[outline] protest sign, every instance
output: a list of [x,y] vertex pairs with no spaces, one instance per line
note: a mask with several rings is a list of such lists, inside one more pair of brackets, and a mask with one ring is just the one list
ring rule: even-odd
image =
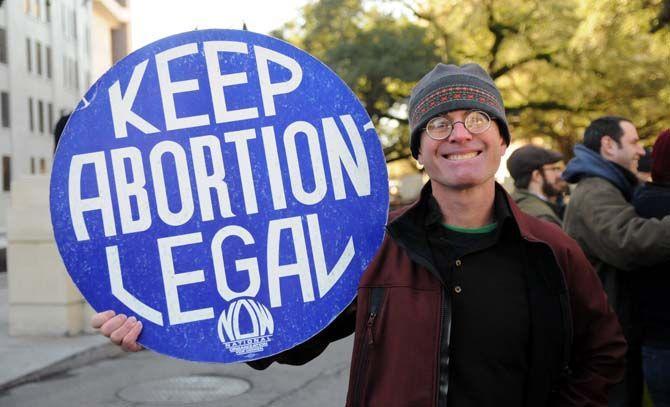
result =
[[231,30],[204,30],[180,34],[157,41],[125,57],[93,85],[76,108],[64,130],[54,159],[50,196],[52,222],[59,251],[74,282],[96,311],[110,309],[140,318],[144,326],[139,343],[158,352],[194,361],[235,362],[267,357],[302,343],[327,326],[355,297],[358,280],[382,241],[388,206],[388,182],[383,152],[371,121],[351,90],[324,64],[290,44],[260,34]]

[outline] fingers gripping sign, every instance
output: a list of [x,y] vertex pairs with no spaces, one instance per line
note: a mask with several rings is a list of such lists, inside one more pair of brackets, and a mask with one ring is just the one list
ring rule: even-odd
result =
[[144,346],[175,357],[199,361],[227,362],[248,361],[273,355],[305,341],[326,327],[354,299],[358,280],[383,239],[388,205],[388,183],[384,158],[378,138],[366,112],[346,85],[322,63],[285,42],[246,31],[202,30],[166,38],[128,55],[95,83],[74,112],[65,129],[55,157],[51,183],[51,213],[58,247],[71,277],[94,308],[101,312],[93,317],[92,325],[126,350],[135,351]]
[[114,343],[121,346],[126,351],[131,352],[135,352],[143,349],[141,345],[137,343],[137,339],[142,329],[142,323],[134,317],[126,318],[126,315],[115,315],[115,311],[109,310],[93,315],[91,322],[91,326],[96,329],[109,338]]

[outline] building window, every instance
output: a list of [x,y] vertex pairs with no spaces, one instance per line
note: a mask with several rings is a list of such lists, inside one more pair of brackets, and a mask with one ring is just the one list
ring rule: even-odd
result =
[[38,1],[35,1],[35,14],[38,20],[39,19],[41,18],[41,4],[40,0],[36,0]]
[[35,41],[36,62],[36,71],[38,75],[42,75],[42,46],[40,42],[39,41]]
[[24,10],[25,14],[30,15],[31,11],[31,6],[32,0],[24,0]]
[[30,160],[30,173],[34,175],[36,171],[36,162],[34,157],[31,157]]
[[32,97],[28,97],[28,107],[29,123],[29,127],[30,131],[34,131],[34,118],[33,105],[33,101]]
[[44,133],[45,128],[44,123],[45,125],[44,116],[44,105],[42,100],[38,100],[37,104],[38,108],[38,115],[39,131],[40,133]]
[[2,156],[2,191],[10,191],[11,177],[11,157],[7,156]]
[[28,38],[26,38],[26,51],[27,71],[30,72],[32,71],[32,59],[31,44],[31,40]]
[[46,20],[47,22],[51,22],[51,0],[46,0],[45,10],[46,14]]
[[46,46],[45,48],[46,56],[46,72],[47,78],[51,79],[52,77],[52,51],[50,46]]
[[39,168],[40,174],[45,174],[46,172],[46,161],[44,158],[40,158],[39,163]]
[[9,128],[10,126],[10,116],[9,97],[9,93],[2,91],[4,92],[0,92],[0,122],[2,127]]
[[48,103],[48,129],[50,134],[53,134],[54,126],[53,106],[52,103]]
[[76,40],[77,38],[77,14],[75,9],[73,9],[72,12],[72,34],[74,39]]
[[7,40],[6,31],[4,28],[0,28],[0,63],[7,63]]
[[74,79],[75,87],[78,91],[79,89],[80,82],[79,79],[79,70],[78,61],[74,61]]

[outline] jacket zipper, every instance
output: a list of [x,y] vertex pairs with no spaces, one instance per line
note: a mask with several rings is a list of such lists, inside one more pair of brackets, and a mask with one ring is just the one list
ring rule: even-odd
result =
[[360,401],[362,385],[367,372],[369,353],[370,348],[374,347],[374,323],[379,313],[385,289],[382,287],[372,287],[370,295],[370,301],[368,309],[368,318],[366,322],[367,327],[365,336],[361,342],[361,348],[358,361],[356,368],[356,378],[353,396],[352,405],[357,407],[362,402]]
[[442,324],[444,323],[443,319],[444,311],[443,300],[441,297],[440,312],[440,327],[438,344],[437,361],[437,376],[436,374],[437,381],[437,385],[436,400],[435,405],[440,407],[440,397],[441,391],[440,387],[441,381],[441,354],[443,330]]
[[[574,334],[572,322],[572,314],[569,301],[567,284],[562,268],[560,271],[560,275],[562,279],[562,286],[565,292],[559,293],[559,298],[562,317],[562,323],[565,334],[563,350],[561,371],[560,371],[558,380],[567,380],[572,373],[570,365],[571,352]],[[533,243],[541,243],[546,245],[546,243],[523,236],[523,238],[526,242]],[[525,246],[522,244],[523,255],[524,259],[528,258]],[[553,383],[554,391],[558,391],[559,382]],[[525,264],[525,267],[530,268],[526,259]],[[547,245],[552,252],[554,252],[551,246]],[[554,253],[554,258],[558,257]]]
[[[446,288],[442,287],[442,292],[440,310],[440,328],[438,345],[439,349],[437,353],[438,354],[437,367],[437,388],[436,397],[437,399],[435,405],[441,407],[446,407],[447,403],[446,398],[447,396],[446,391],[443,398],[441,400],[441,393],[442,395],[441,387],[442,365],[442,341],[445,340],[449,341],[451,327],[449,325],[446,339],[444,338],[445,326],[449,322],[444,320],[447,313],[447,301]],[[449,351],[449,346],[447,346],[447,354]],[[447,367],[449,362],[447,358]],[[448,370],[444,373],[448,374]],[[447,379],[447,387],[448,385],[448,377]]]

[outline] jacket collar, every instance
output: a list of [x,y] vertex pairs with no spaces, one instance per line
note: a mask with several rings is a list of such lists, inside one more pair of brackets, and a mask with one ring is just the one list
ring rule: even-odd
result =
[[599,154],[580,144],[574,147],[575,158],[569,161],[562,176],[568,183],[578,183],[582,178],[593,177],[597,177],[605,179],[617,187],[629,202],[631,198],[637,183],[637,180],[634,174],[628,170],[604,158]]
[[[389,222],[387,226],[387,231],[396,242],[407,249],[414,249],[425,245],[425,249],[418,249],[426,258],[430,259],[430,250],[427,243],[426,227],[443,220],[438,206],[437,211],[431,209],[430,205],[438,205],[432,195],[432,189],[429,181],[422,189],[418,200],[412,204],[391,213]],[[534,220],[528,215],[522,212],[511,197],[501,185],[495,182],[494,215],[500,229],[505,228],[512,228],[526,240],[537,241],[544,241],[533,233],[531,224]]]

